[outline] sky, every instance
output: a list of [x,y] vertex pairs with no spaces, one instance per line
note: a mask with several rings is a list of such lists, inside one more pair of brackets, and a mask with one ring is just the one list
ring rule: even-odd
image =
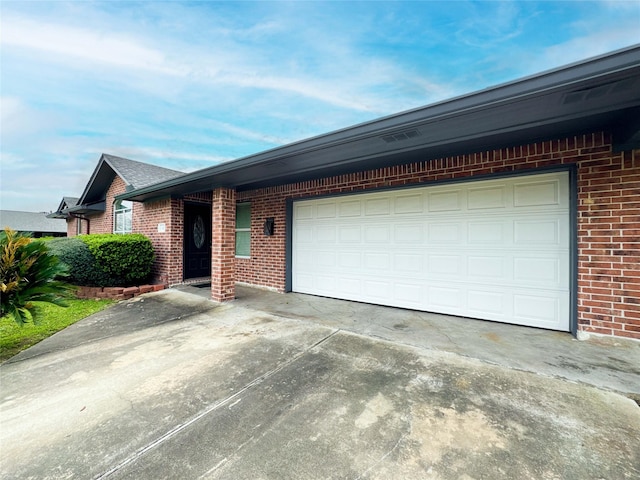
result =
[[437,102],[640,43],[640,1],[507,1],[281,2],[77,1],[0,1],[0,210],[55,211],[63,196],[80,196],[103,152],[182,171],[189,172],[366,121]]

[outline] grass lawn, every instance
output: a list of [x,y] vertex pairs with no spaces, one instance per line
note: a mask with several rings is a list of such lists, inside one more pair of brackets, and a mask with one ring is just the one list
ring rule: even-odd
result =
[[76,322],[115,303],[113,300],[106,299],[96,300],[73,299],[67,301],[69,307],[61,307],[46,303],[36,302],[40,311],[38,323],[28,323],[21,327],[10,317],[0,318],[0,363],[31,346]]

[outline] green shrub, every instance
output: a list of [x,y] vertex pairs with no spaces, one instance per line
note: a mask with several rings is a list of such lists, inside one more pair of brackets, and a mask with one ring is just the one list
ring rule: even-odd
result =
[[37,309],[33,302],[44,302],[65,306],[64,299],[70,296],[73,287],[57,279],[66,275],[67,269],[55,255],[51,254],[45,242],[33,240],[27,235],[17,233],[7,228],[0,233],[0,316],[9,315],[20,325],[28,321],[37,319]]
[[145,282],[150,275],[154,256],[153,246],[148,238],[141,234],[128,234],[124,235],[114,234],[95,234],[77,237],[87,245],[99,268],[116,281],[115,285],[133,285]]
[[95,258],[90,251],[88,246],[78,237],[50,239],[47,243],[52,253],[56,255],[69,269],[67,280],[69,283],[80,286],[109,286],[114,285],[116,280],[100,268]]

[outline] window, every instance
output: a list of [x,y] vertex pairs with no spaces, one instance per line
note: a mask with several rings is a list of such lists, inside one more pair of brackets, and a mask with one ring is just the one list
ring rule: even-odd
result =
[[236,205],[236,218],[235,241],[235,255],[239,257],[250,257],[251,219],[251,203],[241,203]]
[[114,224],[113,233],[119,234],[132,233],[132,202],[124,200],[116,200],[114,203]]

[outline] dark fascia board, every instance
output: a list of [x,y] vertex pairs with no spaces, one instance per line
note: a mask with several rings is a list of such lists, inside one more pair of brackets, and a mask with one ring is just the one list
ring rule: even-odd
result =
[[102,153],[100,158],[78,202],[79,206],[92,203],[97,201],[101,201],[105,199],[105,194],[117,172],[107,159],[104,153]]
[[67,214],[65,214],[60,211],[56,211],[46,215],[46,218],[55,219],[66,219],[70,216]]
[[[501,108],[505,111],[518,102],[535,101],[536,97],[541,97],[558,92],[567,94],[607,83],[633,72],[637,77],[640,70],[640,44],[614,52],[473,93],[335,131],[194,172],[174,179],[122,194],[118,198],[142,201],[164,195],[180,196],[186,193],[209,190],[219,186],[236,187],[242,184],[242,172],[294,157],[313,156],[315,152],[338,148],[412,128],[416,125],[428,123],[434,125],[451,118],[463,119],[484,110],[500,116]],[[505,133],[509,128],[493,132],[482,131],[482,125],[478,125],[478,135],[490,136]],[[314,167],[318,169],[336,167],[320,161]],[[530,118],[530,128],[542,123],[539,119]],[[389,157],[402,152],[401,148],[385,152]],[[286,172],[290,176],[298,171],[289,164]],[[449,145],[464,139],[448,139]],[[568,119],[553,119],[546,122],[554,123]],[[619,105],[622,110],[636,105]],[[368,159],[364,156],[356,160],[361,161]],[[468,138],[473,137],[473,132],[468,132]],[[580,117],[577,113],[574,120],[579,121]]]
[[106,211],[106,201],[98,202],[88,205],[79,205],[67,209],[60,213],[88,215],[99,213]]

